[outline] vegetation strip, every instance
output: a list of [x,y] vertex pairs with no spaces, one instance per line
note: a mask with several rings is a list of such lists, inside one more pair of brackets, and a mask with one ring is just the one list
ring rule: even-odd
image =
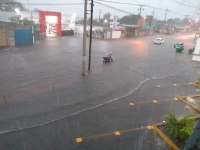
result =
[[153,125],[153,127],[156,132],[157,133],[158,133],[161,138],[174,150],[180,150],[167,136],[160,130],[159,130],[157,126]]

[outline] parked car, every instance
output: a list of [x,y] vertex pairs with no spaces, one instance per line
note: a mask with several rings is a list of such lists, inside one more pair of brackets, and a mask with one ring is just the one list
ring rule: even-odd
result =
[[164,44],[166,42],[162,39],[164,38],[157,38],[154,40],[154,44]]

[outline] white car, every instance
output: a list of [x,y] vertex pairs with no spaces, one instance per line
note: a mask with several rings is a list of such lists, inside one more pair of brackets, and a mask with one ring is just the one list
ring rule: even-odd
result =
[[154,44],[164,44],[166,42],[161,38],[157,38],[154,40]]

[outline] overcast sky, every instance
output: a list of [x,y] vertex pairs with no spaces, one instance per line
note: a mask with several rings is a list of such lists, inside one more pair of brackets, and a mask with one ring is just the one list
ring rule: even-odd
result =
[[[185,17],[183,15],[189,15],[194,18],[196,18],[198,14],[194,14],[195,10],[198,10],[195,8],[193,8],[182,5],[172,2],[173,0],[122,0],[109,0],[107,1],[120,2],[127,3],[140,4],[144,4],[149,5],[160,8],[167,9],[167,7],[170,11],[168,12],[167,19],[171,18],[175,18],[177,17],[181,18]],[[69,14],[75,13],[78,16],[82,18],[83,17],[84,5],[68,5],[63,6],[51,5],[46,6],[40,5],[35,6],[31,5],[30,5],[30,9],[32,9],[37,8],[42,10],[57,11]],[[101,9],[101,18],[105,12],[110,12],[112,16],[117,15],[115,16],[121,17],[128,14],[105,7],[98,4],[95,4],[94,9],[94,18],[98,18],[100,9]],[[102,3],[108,5],[130,12],[134,14],[138,14],[138,8],[140,8],[136,5],[127,5],[112,3],[105,2],[98,0],[94,0]],[[31,3],[79,3],[83,3],[83,0],[32,0],[18,0],[23,3],[27,3],[28,1]],[[200,0],[175,0],[177,2],[181,2],[182,4],[189,5],[198,6],[200,2]],[[155,17],[158,19],[163,19],[164,21],[165,11],[160,10],[155,10]],[[153,8],[145,7],[144,6],[144,11],[142,11],[142,15],[150,15],[152,12]],[[174,11],[175,12],[180,14],[184,14],[182,15],[174,14]]]

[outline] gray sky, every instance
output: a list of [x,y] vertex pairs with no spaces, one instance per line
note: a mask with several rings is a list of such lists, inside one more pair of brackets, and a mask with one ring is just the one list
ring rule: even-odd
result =
[[[168,12],[167,19],[172,18],[177,18],[175,17],[183,18],[184,16],[172,13],[172,11],[175,12],[185,15],[189,15],[194,17],[192,18],[197,18],[197,14],[193,15],[195,11],[195,8],[192,8],[172,2],[173,0],[122,0],[107,0],[109,1],[120,2],[138,4],[140,3],[157,7],[172,10]],[[67,14],[77,13],[77,17],[78,16],[82,18],[83,16],[84,5],[80,5],[74,6],[76,5],[60,6],[51,5],[49,6],[45,6],[41,5],[33,6],[30,5],[30,9],[38,8],[39,9],[43,10],[56,11],[63,12]],[[95,4],[94,9],[94,18],[97,18],[99,15],[99,11],[101,8],[101,17],[102,17],[104,13],[109,12],[113,15],[117,15],[115,16],[121,17],[128,14],[111,9],[104,6],[101,6],[97,4]],[[138,8],[140,8],[136,5],[127,5],[119,4],[104,2],[98,1],[100,2],[120,9],[125,10],[134,14],[138,14]],[[83,3],[83,0],[33,0],[29,0],[30,3],[79,3]],[[175,0],[176,1],[180,2],[187,5],[191,5],[188,3],[191,3],[197,6],[199,5],[200,1],[198,0],[186,0],[188,2],[185,2],[185,0]],[[157,10],[155,10],[155,17],[158,19],[162,19],[164,20],[165,11]],[[142,15],[150,15],[152,12],[153,8],[145,7],[144,6],[144,11],[142,11]],[[27,0],[18,0],[23,3],[27,3],[29,1]]]

